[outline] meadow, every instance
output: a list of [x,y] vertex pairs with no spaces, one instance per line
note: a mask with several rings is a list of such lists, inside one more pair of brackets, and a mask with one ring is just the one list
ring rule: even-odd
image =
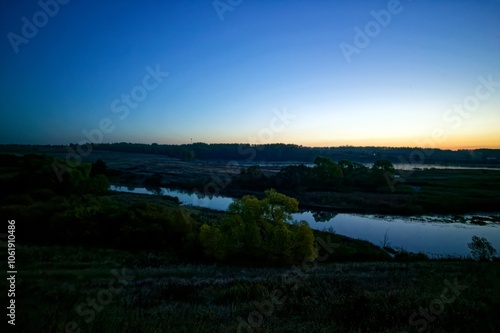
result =
[[143,251],[136,252],[68,246],[33,246],[21,246],[18,251],[20,269],[17,298],[19,302],[18,327],[25,332],[249,332],[497,332],[500,326],[497,310],[500,306],[499,263],[460,261],[321,263],[283,267],[248,267],[207,264],[171,263],[169,256]]

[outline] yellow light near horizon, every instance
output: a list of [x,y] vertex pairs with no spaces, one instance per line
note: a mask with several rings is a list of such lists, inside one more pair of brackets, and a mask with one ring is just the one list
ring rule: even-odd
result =
[[481,135],[476,134],[460,135],[454,136],[449,138],[443,145],[442,149],[450,149],[454,150],[461,149],[470,149],[487,148],[496,149],[500,148],[500,134],[496,133],[488,133]]
[[453,135],[449,135],[443,140],[439,142],[432,141],[430,135],[427,141],[425,137],[418,138],[412,137],[391,137],[375,136],[371,138],[354,136],[350,137],[338,137],[333,135],[325,136],[321,136],[287,135],[283,137],[283,143],[297,144],[305,146],[318,147],[341,146],[367,146],[390,147],[419,147],[456,150],[463,149],[477,149],[481,148],[500,149],[500,133],[493,133],[458,133]]

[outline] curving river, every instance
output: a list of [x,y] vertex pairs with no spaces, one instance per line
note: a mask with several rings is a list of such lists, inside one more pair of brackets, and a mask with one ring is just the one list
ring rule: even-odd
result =
[[[486,238],[500,252],[500,224],[498,220],[499,214],[473,215],[480,218],[480,225],[472,224],[471,220],[479,220],[471,215],[453,216],[424,216],[408,217],[350,214],[333,214],[329,212],[315,211],[304,211],[293,215],[294,219],[307,221],[312,228],[317,230],[332,229],[338,234],[353,238],[366,240],[377,245],[382,245],[387,234],[388,245],[395,248],[403,248],[412,252],[423,252],[432,257],[441,256],[467,256],[470,252],[467,246],[473,235]],[[143,187],[136,187],[116,186],[112,185],[110,190],[123,192],[147,194],[158,194],[171,196],[179,198],[180,202],[185,205],[190,205],[225,211],[235,199],[222,196],[205,196],[173,189],[162,188],[160,193],[149,190]]]

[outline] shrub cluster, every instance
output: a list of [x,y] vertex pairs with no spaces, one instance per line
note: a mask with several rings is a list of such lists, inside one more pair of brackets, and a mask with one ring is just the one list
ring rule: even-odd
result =
[[259,166],[253,166],[241,170],[240,174],[232,179],[232,186],[251,190],[263,190],[269,188],[275,188],[279,190],[298,191],[324,191],[337,190],[342,187],[347,188],[354,188],[371,191],[378,191],[383,187],[387,187],[388,178],[392,177],[395,173],[395,169],[391,162],[384,160],[379,160],[375,162],[371,169],[364,165],[346,160],[342,160],[337,163],[329,158],[323,157],[317,157],[314,162],[314,166],[310,167],[303,164],[297,165],[290,165],[282,168],[276,175],[270,176],[264,174]]

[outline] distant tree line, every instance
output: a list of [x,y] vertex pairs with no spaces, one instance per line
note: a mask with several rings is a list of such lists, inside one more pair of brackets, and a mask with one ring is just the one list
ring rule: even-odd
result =
[[[393,163],[425,164],[472,164],[476,163],[487,164],[500,164],[500,149],[457,150],[457,151],[437,149],[408,147],[399,148],[383,147],[356,147],[352,146],[332,147],[307,147],[291,144],[271,144],[257,145],[232,143],[234,144],[217,144],[197,143],[176,145],[160,144],[144,144],[120,142],[109,144],[92,144],[92,150],[150,154],[156,154],[188,161],[199,160],[233,160],[243,162],[286,162],[293,161],[307,163],[312,163],[317,156],[324,156],[337,161],[346,160],[362,163],[372,163],[377,160],[387,160]],[[51,148],[49,146],[0,145],[0,151],[17,150],[33,151],[40,147]],[[71,148],[75,149],[77,144],[70,144]],[[65,148],[60,145],[53,148]]]
[[411,147],[403,148],[379,147],[307,147],[291,144],[269,144],[261,145],[239,144],[216,144],[198,143],[178,145],[146,144],[123,143],[93,145],[95,150],[103,150],[165,155],[165,156],[187,160],[231,160],[251,162],[255,161],[266,162],[277,162],[294,161],[308,163],[312,163],[317,156],[329,157],[334,160],[348,160],[360,163],[372,163],[377,160],[387,160],[393,163],[405,163],[416,164],[423,162],[430,164],[436,163],[463,164],[479,163],[494,164],[500,164],[500,150],[496,149],[461,150],[456,151],[437,149],[424,149]]

